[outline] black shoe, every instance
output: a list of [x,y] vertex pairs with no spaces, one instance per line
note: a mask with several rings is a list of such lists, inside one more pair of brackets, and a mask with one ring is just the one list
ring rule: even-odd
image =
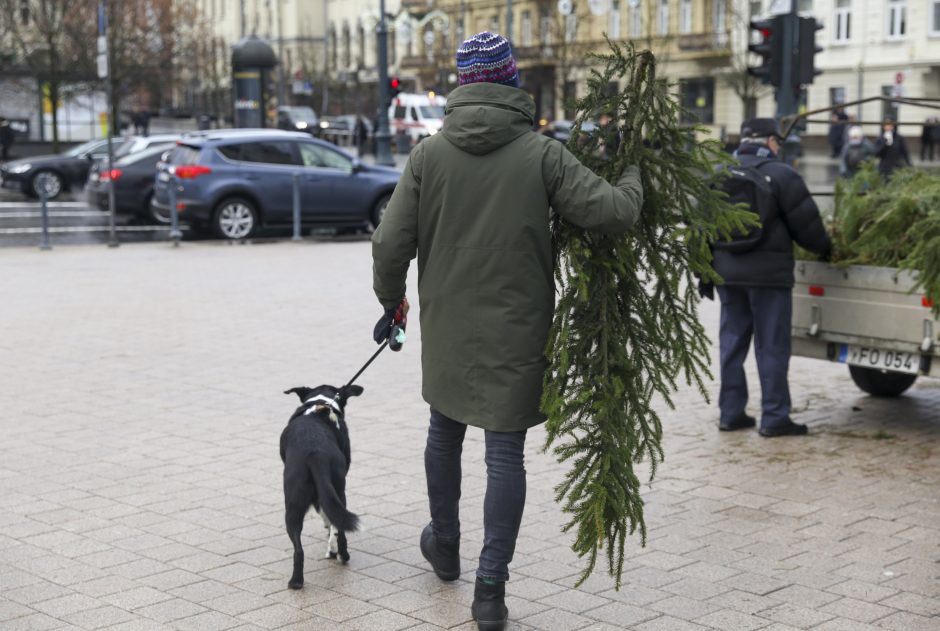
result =
[[504,603],[505,597],[505,582],[498,582],[490,585],[477,577],[475,585],[474,597],[471,608],[471,614],[477,625],[479,631],[504,631],[508,621],[508,610]]
[[729,422],[719,422],[719,431],[736,431],[736,430],[752,428],[756,426],[756,419],[748,415],[745,414]]
[[808,432],[808,426],[794,423],[788,418],[783,424],[777,426],[766,428],[762,427],[759,431],[760,435],[766,437],[795,436],[806,435]]
[[431,524],[428,524],[422,532],[420,540],[420,548],[423,556],[430,564],[435,573],[442,581],[453,581],[459,578],[460,574],[459,539],[451,543],[439,542],[434,535]]

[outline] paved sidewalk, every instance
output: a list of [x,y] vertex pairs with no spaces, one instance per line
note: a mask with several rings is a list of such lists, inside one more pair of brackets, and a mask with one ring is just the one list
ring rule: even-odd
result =
[[[117,248],[0,249],[0,436],[0,629],[218,630],[227,629],[468,631],[474,559],[481,541],[482,433],[470,431],[464,457],[464,577],[453,585],[438,582],[419,555],[417,537],[427,518],[422,457],[427,408],[419,398],[420,331],[413,325],[403,353],[382,355],[360,381],[367,391],[348,408],[354,450],[348,501],[366,529],[350,536],[351,561],[347,567],[319,558],[326,541],[315,515],[306,521],[307,585],[299,593],[286,588],[292,556],[283,523],[277,438],[296,402],[280,392],[291,386],[344,382],[374,351],[370,333],[379,310],[371,294],[370,253],[367,241],[248,244],[127,245]],[[631,547],[622,591],[601,575],[572,590],[581,565],[571,552],[552,493],[561,469],[540,448],[544,433],[531,431],[528,450],[529,494],[507,600],[514,630],[673,631],[705,630],[936,631],[940,623],[940,382],[925,380],[896,402],[862,397],[841,366],[795,359],[792,370],[797,420],[810,423],[811,437],[767,440],[751,432],[724,435],[715,430],[716,413],[691,389],[679,393],[677,411],[665,411],[666,461],[645,496],[650,537],[647,548]],[[708,302],[701,315],[714,332],[718,309]]]

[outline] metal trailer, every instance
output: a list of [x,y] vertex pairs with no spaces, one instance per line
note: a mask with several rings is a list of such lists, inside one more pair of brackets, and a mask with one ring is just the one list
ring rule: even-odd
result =
[[842,268],[819,262],[798,261],[796,265],[796,283],[793,291],[792,354],[847,364],[852,379],[861,390],[876,396],[898,396],[911,386],[919,376],[940,377],[940,323],[932,312],[933,299],[915,291],[915,276],[910,272],[885,267],[853,266]]

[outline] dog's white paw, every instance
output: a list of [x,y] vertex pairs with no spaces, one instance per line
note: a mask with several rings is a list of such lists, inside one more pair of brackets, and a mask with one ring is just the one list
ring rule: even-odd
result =
[[338,530],[334,527],[330,525],[330,532],[328,542],[328,551],[331,557],[335,557],[338,551]]

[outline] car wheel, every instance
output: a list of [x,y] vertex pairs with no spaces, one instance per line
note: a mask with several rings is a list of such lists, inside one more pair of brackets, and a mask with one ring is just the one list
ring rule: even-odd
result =
[[253,233],[257,225],[257,212],[252,203],[242,198],[228,198],[219,204],[213,216],[212,226],[214,234],[219,237],[231,240],[244,239]]
[[386,195],[379,199],[379,200],[374,207],[371,214],[371,219],[373,228],[377,228],[383,219],[386,209],[391,198],[391,195]]
[[897,397],[907,390],[916,381],[917,375],[884,371],[877,369],[850,365],[849,368],[852,379],[859,388],[870,395],[878,397]]
[[153,193],[151,193],[146,196],[144,203],[145,215],[151,223],[159,225],[168,225],[171,223],[170,210],[158,208],[152,204],[153,197]]
[[40,170],[32,177],[31,184],[32,191],[37,197],[41,197],[41,192],[44,191],[47,199],[55,199],[62,192],[63,186],[63,182],[62,178],[58,173],[48,170]]

